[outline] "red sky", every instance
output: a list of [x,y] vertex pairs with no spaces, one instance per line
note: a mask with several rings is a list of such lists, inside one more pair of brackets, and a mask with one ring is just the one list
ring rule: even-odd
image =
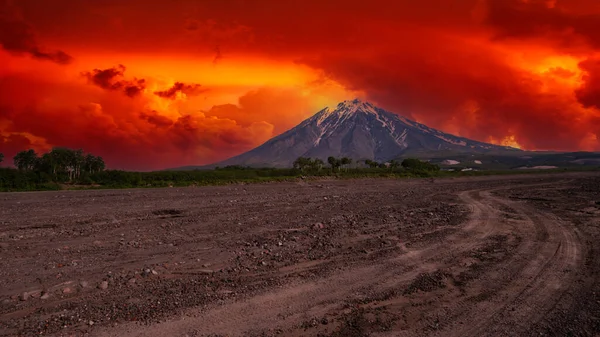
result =
[[214,162],[250,149],[293,126],[324,107],[357,97],[444,131],[479,140],[516,146],[534,150],[600,150],[600,1],[594,0],[369,0],[306,0],[302,1],[250,0],[195,1],[191,0],[92,0],[0,0],[0,150],[9,160],[18,150],[33,148],[41,152],[55,146],[77,147],[104,157],[109,167],[147,170]]

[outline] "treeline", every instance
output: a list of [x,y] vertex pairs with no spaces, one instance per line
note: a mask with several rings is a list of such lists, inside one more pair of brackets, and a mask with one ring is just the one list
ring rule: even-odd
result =
[[[405,176],[425,177],[437,175],[440,168],[435,165],[415,159],[406,159],[401,162],[393,161],[382,163],[370,160],[356,161],[346,157],[341,158],[329,157],[326,162],[317,158],[300,157],[293,164],[293,168],[257,168],[237,165],[218,168],[211,170],[134,172],[118,170],[108,170],[102,158],[82,151],[64,148],[56,148],[39,156],[33,149],[20,152],[12,159],[16,168],[0,168],[0,191],[52,190],[64,188],[87,188],[92,187],[103,188],[166,187],[170,186],[215,185],[239,182],[252,182],[286,180],[304,176],[364,177],[375,176]],[[0,153],[0,160],[5,158]]]
[[[387,162],[380,162],[368,159],[355,162],[354,170],[364,170],[365,168],[376,169],[380,169],[390,171],[408,171],[414,173],[430,173],[440,171],[440,166],[412,158],[408,158],[400,162],[395,160],[391,160]],[[319,158],[300,157],[293,163],[293,167],[303,172],[313,173],[321,171],[326,168],[333,172],[343,171],[347,172],[351,169],[351,165],[354,163],[352,159],[346,157],[338,158],[331,156],[327,158],[328,166]]]
[[[55,189],[59,188],[58,183],[80,183],[89,184],[93,182],[92,177],[93,176],[104,171],[106,167],[104,160],[100,157],[87,153],[80,149],[77,150],[57,147],[46,153],[39,155],[32,149],[19,152],[13,158],[13,162],[16,169],[5,168],[0,171],[0,189],[5,190],[24,190]],[[0,154],[1,163],[4,159],[4,155]]]
[[75,150],[64,148],[53,148],[51,151],[40,156],[32,149],[17,153],[13,159],[14,164],[18,170],[25,171],[33,171],[49,175],[56,181],[76,181],[82,179],[82,177],[103,171],[106,167],[103,159],[88,153],[87,155],[81,149]]

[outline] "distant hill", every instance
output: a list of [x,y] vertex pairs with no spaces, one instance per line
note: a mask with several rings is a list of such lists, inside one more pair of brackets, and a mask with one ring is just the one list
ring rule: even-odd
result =
[[506,153],[470,154],[466,153],[431,153],[427,156],[422,158],[434,163],[438,164],[444,169],[472,169],[495,170],[528,169],[536,168],[540,169],[561,168],[574,168],[586,166],[591,166],[600,167],[600,153],[594,152],[564,152],[542,151],[522,151],[524,152]]

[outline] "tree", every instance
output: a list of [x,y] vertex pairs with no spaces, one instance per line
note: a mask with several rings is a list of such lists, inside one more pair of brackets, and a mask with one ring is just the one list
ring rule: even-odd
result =
[[428,162],[424,162],[420,160],[412,158],[408,158],[403,160],[401,164],[405,169],[415,171],[439,171],[440,169],[439,165],[432,164]]
[[36,152],[32,149],[27,150],[19,152],[13,158],[14,163],[16,167],[20,170],[26,171],[30,171],[34,169],[38,158]]
[[71,180],[70,168],[70,164],[72,160],[72,154],[70,149],[59,147],[54,147],[48,154],[47,160],[48,159],[52,167],[52,172],[56,179],[65,179],[65,176],[68,176]]
[[342,157],[340,161],[341,166],[344,166],[346,169],[347,171],[349,165],[352,163],[352,159],[351,159],[347,157]]
[[333,171],[335,171],[335,169],[340,167],[341,165],[341,161],[338,159],[332,156],[328,157],[328,162],[330,165]]
[[91,154],[87,154],[84,159],[83,164],[83,170],[89,174],[97,173],[103,171],[105,168],[105,164],[103,158],[99,157],[100,156],[97,157]]
[[399,162],[395,160],[391,160],[389,163],[389,166],[391,170],[393,170],[397,169],[400,165],[400,163]]
[[377,162],[372,160],[367,159],[366,161],[365,159],[365,164],[369,166],[371,168],[376,168],[380,166],[381,165]]
[[323,160],[316,158],[310,162],[311,169],[315,170],[320,171],[324,165],[324,164]]
[[335,169],[336,163],[336,158],[332,156],[329,156],[327,160],[327,161],[331,167],[333,171]]
[[303,157],[299,157],[294,161],[293,166],[295,169],[299,169],[302,171],[306,170],[304,169],[310,166],[312,161],[311,158]]

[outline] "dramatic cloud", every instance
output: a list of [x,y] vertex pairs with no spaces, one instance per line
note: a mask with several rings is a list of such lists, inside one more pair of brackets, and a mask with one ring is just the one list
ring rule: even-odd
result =
[[600,57],[595,59],[587,59],[579,64],[580,68],[586,72],[583,78],[584,83],[576,92],[577,97],[583,106],[589,108],[594,107],[600,110]]
[[178,94],[184,94],[188,96],[194,96],[207,91],[207,89],[202,89],[200,84],[187,84],[179,82],[176,82],[172,87],[167,90],[163,91],[155,91],[155,95],[165,98],[170,99],[175,99]]
[[313,107],[311,103],[297,91],[293,90],[283,90],[271,88],[259,88],[261,89],[251,91],[239,97],[237,104],[230,104],[216,105],[204,113],[208,116],[235,120],[241,125],[248,126],[258,121],[266,121],[274,126],[275,135],[282,133],[293,127],[302,120],[308,117],[316,112],[316,107]]
[[144,112],[140,113],[140,118],[157,127],[161,128],[168,127],[174,124],[174,121],[167,117],[161,115],[155,110],[153,110],[149,112]]
[[65,65],[71,63],[73,58],[62,50],[52,51],[44,50],[37,42],[33,28],[21,16],[18,10],[10,0],[0,0],[0,43],[5,50],[17,54],[27,54],[37,59],[44,60],[48,60],[56,63]]
[[544,39],[561,47],[569,48],[576,47],[581,44],[588,44],[595,48],[600,47],[600,32],[597,28],[600,17],[600,9],[595,1],[591,0],[585,1],[532,0],[528,1],[518,0],[505,0],[501,1],[487,1],[488,11],[487,23],[496,28],[498,32],[497,37],[519,39],[525,38],[532,39]]
[[[250,99],[252,111],[248,107],[238,108],[250,115],[241,123],[226,116],[216,116],[186,108],[186,100],[182,98],[174,105],[166,105],[160,110],[151,110],[155,103],[153,93],[142,93],[137,100],[131,100],[111,88],[112,81],[98,82],[109,90],[99,92],[90,87],[67,83],[51,83],[36,77],[11,76],[0,78],[0,102],[15,102],[10,106],[0,106],[0,151],[10,158],[19,150],[32,147],[38,151],[45,151],[54,146],[69,146],[85,150],[103,156],[111,167],[131,169],[155,169],[187,165],[211,163],[253,148],[274,135],[274,125],[262,118],[260,102]],[[277,90],[264,90],[260,97],[266,102],[270,101],[268,94],[283,103],[282,98],[277,96]],[[288,100],[287,107],[295,109],[293,100]],[[22,90],[25,88],[36,88],[32,91]],[[170,99],[160,98],[169,104]],[[49,100],[58,104],[48,104]]]
[[83,72],[82,75],[86,77],[90,83],[107,90],[121,91],[126,95],[130,97],[138,96],[145,88],[146,82],[144,79],[137,79],[131,80],[117,79],[123,77],[126,69],[124,65],[118,65],[118,66],[111,68],[100,70],[102,69],[95,69],[90,72]]

